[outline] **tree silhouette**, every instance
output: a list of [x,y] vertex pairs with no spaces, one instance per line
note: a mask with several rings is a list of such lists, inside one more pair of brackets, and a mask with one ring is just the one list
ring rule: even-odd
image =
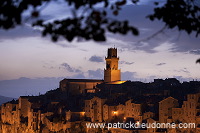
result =
[[[34,18],[37,20],[32,22],[32,26],[37,26],[41,28],[43,37],[50,34],[52,41],[56,41],[60,38],[64,38],[68,41],[71,41],[75,38],[88,40],[101,41],[106,41],[106,32],[122,34],[126,34],[129,32],[136,36],[139,34],[137,27],[131,26],[128,21],[117,20],[115,16],[119,14],[121,9],[126,5],[128,0],[117,0],[112,1],[108,0],[65,0],[68,6],[72,11],[73,17],[67,17],[61,20],[55,20],[52,22],[47,22],[40,17],[40,13],[43,7],[44,7],[53,1],[60,1],[58,0],[0,0],[0,29],[4,29],[8,30],[17,26],[23,24],[25,19],[23,13],[28,11],[31,15],[30,14],[29,18]],[[153,21],[156,19],[163,21],[166,24],[164,29],[169,28],[169,29],[178,28],[179,31],[186,31],[188,34],[195,33],[197,38],[199,37],[200,31],[200,0],[166,0],[165,4],[160,4],[160,2],[154,2],[155,6],[153,14],[148,14],[147,18]],[[129,0],[132,2],[133,8],[140,0]],[[200,63],[199,58],[195,63]],[[30,7],[34,9],[30,11]],[[111,12],[111,16],[107,14]]]
[[200,64],[200,58],[195,62],[198,63]]
[[[167,2],[164,6],[155,8],[154,11],[154,13],[155,14],[147,16],[152,20],[157,19],[161,20],[165,23],[168,28],[173,28],[177,27],[179,30],[180,31],[182,30],[187,32],[189,34],[193,32],[197,34],[196,35],[197,38],[200,33],[200,1],[198,0],[167,0]],[[154,4],[158,4],[157,2]]]
[[[5,29],[10,29],[22,24],[24,19],[22,14],[26,11],[31,12],[30,17],[34,18],[38,18],[37,21],[33,22],[33,26],[38,26],[42,28],[42,36],[50,35],[53,41],[57,41],[61,37],[65,38],[66,40],[71,41],[75,38],[81,38],[87,40],[102,41],[106,41],[106,32],[117,33],[122,34],[126,34],[130,32],[134,35],[140,34],[136,27],[129,25],[129,21],[114,20],[112,16],[117,16],[122,8],[127,4],[127,0],[117,0],[113,1],[107,0],[64,0],[67,4],[72,10],[73,17],[67,17],[61,20],[55,20],[52,22],[47,22],[38,16],[40,16],[41,8],[37,8],[48,4],[53,1],[59,1],[57,0],[0,0],[0,28]],[[200,32],[200,4],[199,0],[167,0],[164,5],[160,5],[159,1],[154,4],[158,6],[154,10],[154,14],[150,14],[147,18],[151,20],[157,19],[161,20],[165,23],[167,28],[173,28],[177,27],[181,32],[181,30],[185,31],[189,34],[195,32],[197,38]],[[138,0],[130,0],[134,6],[136,4],[140,1]],[[108,12],[112,12],[112,15],[108,15]],[[32,12],[30,9],[31,6],[34,10]],[[83,13],[77,13],[78,11]]]

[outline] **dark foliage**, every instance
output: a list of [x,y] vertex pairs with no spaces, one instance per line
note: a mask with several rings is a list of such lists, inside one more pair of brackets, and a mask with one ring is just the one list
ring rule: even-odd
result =
[[[177,27],[180,32],[181,30],[185,31],[189,34],[191,34],[193,31],[196,35],[197,38],[200,33],[200,1],[198,0],[167,0],[166,4],[164,6],[158,7],[154,9],[154,14],[148,16],[150,20],[158,19],[163,21],[168,27],[168,28],[172,28],[170,29]],[[157,1],[155,4],[158,5]]]
[[[59,1],[57,0],[0,0],[0,29],[10,29],[22,24],[24,20],[22,14],[26,11],[30,11],[30,17],[37,18],[37,22],[33,22],[33,26],[38,26],[43,29],[42,34],[43,36],[50,35],[53,41],[57,41],[61,37],[65,38],[66,40],[71,41],[76,37],[80,39],[99,41],[106,41],[106,32],[124,34],[124,35],[130,32],[134,35],[140,34],[136,27],[130,26],[128,21],[121,21],[111,18],[112,16],[117,16],[122,8],[127,2],[127,0],[117,0],[113,2],[106,0],[66,0],[66,2],[70,8],[72,7],[73,18],[68,17],[62,20],[56,20],[52,22],[47,22],[39,17],[41,11],[38,7],[45,5],[53,1]],[[167,0],[166,4],[155,9],[155,14],[148,16],[151,20],[158,19],[163,21],[170,28],[178,27],[179,30],[183,30],[190,34],[191,32],[195,32],[197,37],[200,32],[200,15],[199,17],[200,9],[200,3],[195,0]],[[137,4],[138,0],[132,0],[132,4]],[[98,3],[102,5],[102,9],[97,7]],[[82,14],[77,14],[78,10],[82,12]],[[159,5],[159,3],[155,1],[155,5]],[[108,12],[112,12],[112,15],[108,15]],[[34,8],[31,12],[30,7]]]
[[198,63],[200,64],[200,59],[199,59],[195,62]]
[[[41,19],[33,23],[33,26],[39,26],[43,28],[42,36],[45,36],[49,34],[53,41],[57,41],[60,36],[71,42],[75,37],[81,38],[87,40],[101,41],[105,41],[106,39],[105,33],[106,31],[114,33],[126,34],[130,31],[134,36],[139,34],[138,30],[134,27],[129,25],[128,21],[119,21],[108,17],[107,12],[108,9],[112,11],[114,16],[118,15],[118,13],[122,6],[126,4],[126,0],[118,1],[112,4],[109,0],[66,0],[66,3],[71,7],[73,7],[73,18],[68,18],[61,20],[56,20],[52,22],[46,23]],[[37,7],[48,3],[55,0],[0,0],[0,28],[4,29],[8,29],[16,27],[18,25],[22,24],[22,13],[28,9],[31,5],[34,9],[31,14],[31,18],[39,18],[40,10],[37,10]],[[98,4],[104,4],[103,9],[101,9],[94,7]],[[79,17],[76,12],[79,10],[83,12]],[[138,1],[132,1],[135,3]]]

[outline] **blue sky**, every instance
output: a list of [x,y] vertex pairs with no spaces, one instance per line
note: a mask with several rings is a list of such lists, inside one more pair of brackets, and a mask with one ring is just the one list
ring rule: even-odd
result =
[[[200,57],[200,39],[195,37],[194,35],[188,35],[184,32],[180,32],[176,29],[168,29],[149,40],[144,40],[149,36],[161,29],[165,25],[161,22],[157,21],[152,22],[145,18],[148,14],[153,12],[153,4],[143,2],[139,5],[134,7],[129,5],[126,6],[118,17],[118,19],[129,19],[132,25],[138,28],[140,32],[140,36],[133,36],[129,34],[125,36],[107,33],[107,41],[99,43],[91,41],[84,41],[80,42],[76,40],[72,41],[71,43],[64,40],[61,40],[56,43],[52,42],[49,37],[43,38],[40,33],[40,29],[34,28],[27,22],[21,26],[9,31],[0,30],[0,82],[0,95],[16,97],[20,95],[33,94],[38,94],[39,90],[35,91],[31,90],[26,93],[13,94],[9,92],[5,93],[5,84],[3,88],[4,80],[10,81],[9,88],[14,88],[13,80],[23,77],[34,80],[41,79],[56,79],[52,88],[52,89],[59,85],[57,81],[63,78],[86,78],[103,79],[103,70],[105,67],[105,63],[104,59],[107,53],[107,49],[114,46],[118,48],[118,55],[120,58],[119,67],[122,72],[122,80],[139,80],[145,82],[151,81],[155,78],[167,78],[176,77],[181,81],[197,79],[200,80],[200,65],[194,62]],[[69,16],[69,9],[66,10],[65,5],[52,3],[41,13],[41,17],[46,18],[47,21],[51,21],[57,18],[61,19],[65,16]],[[45,91],[51,88],[51,86],[44,88]],[[39,84],[38,86],[34,88],[40,88]],[[27,86],[31,86],[34,84],[30,84]]]

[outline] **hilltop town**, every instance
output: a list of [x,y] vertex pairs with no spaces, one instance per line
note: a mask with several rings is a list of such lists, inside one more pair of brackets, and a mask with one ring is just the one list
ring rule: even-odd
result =
[[[180,82],[176,78],[158,79],[154,79],[154,81],[149,83],[145,83],[138,81],[121,81],[121,72],[118,68],[118,63],[119,59],[116,48],[109,48],[106,59],[106,67],[104,70],[104,80],[92,79],[64,79],[60,81],[59,88],[49,91],[42,95],[36,96],[20,96],[18,100],[13,100],[9,102],[2,104],[0,110],[0,133],[96,133],[168,133],[200,133],[200,81]],[[181,123],[189,124],[190,123],[195,123],[195,127],[186,127],[178,128],[164,127],[158,128],[148,127],[144,127],[139,126],[134,128],[130,127],[126,127],[117,128],[113,126],[109,128],[109,124],[116,123],[129,123],[131,122],[139,125],[143,123],[149,124],[156,123],[168,123],[177,125]],[[90,126],[95,123],[98,124],[105,123],[105,127],[99,126]]]

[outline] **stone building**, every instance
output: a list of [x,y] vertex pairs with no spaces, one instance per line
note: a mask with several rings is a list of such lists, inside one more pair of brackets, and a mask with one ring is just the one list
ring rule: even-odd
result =
[[17,102],[13,100],[13,101],[6,103],[2,104],[1,109],[1,120],[3,123],[18,124],[20,123],[20,117],[19,106]]
[[[33,133],[37,133],[41,132],[45,133],[54,132],[82,132],[87,131],[87,133],[98,132],[97,129],[86,129],[86,123],[102,123],[109,122],[113,123],[118,122],[152,123],[156,122],[163,123],[181,123],[179,122],[188,123],[196,123],[196,128],[191,130],[187,129],[179,130],[149,128],[145,129],[135,129],[116,128],[109,129],[114,133],[123,133],[125,132],[130,133],[134,132],[141,133],[159,133],[170,132],[168,133],[183,132],[188,133],[191,131],[196,133],[200,132],[200,93],[190,94],[187,95],[187,100],[183,102],[182,107],[179,107],[179,103],[178,100],[172,97],[164,98],[170,95],[170,89],[166,89],[171,86],[175,86],[175,91],[179,91],[176,87],[180,87],[180,83],[173,78],[165,80],[156,80],[152,83],[147,84],[138,82],[133,83],[129,82],[121,81],[120,72],[118,65],[119,57],[117,57],[117,48],[109,48],[106,59],[106,67],[104,71],[104,80],[86,79],[63,79],[60,83],[60,88],[55,90],[50,91],[44,95],[35,97],[26,96],[22,96],[16,101],[14,100],[10,102],[3,104],[0,109],[0,132],[5,133],[27,133],[25,132]],[[101,130],[106,131],[103,129],[99,129]],[[194,83],[198,85],[195,81]],[[137,93],[137,95],[133,94]]]
[[41,120],[41,110],[37,109],[30,109],[30,111],[28,113],[28,128],[34,130],[39,130],[41,125],[40,126],[41,122],[40,124]]
[[184,101],[183,104],[182,108],[183,110],[184,121],[188,123],[195,123],[196,121],[196,116],[198,116],[200,112],[200,93],[196,93],[198,94],[188,94],[187,97],[187,101]]
[[113,105],[109,105],[105,104],[103,106],[103,117],[104,121],[107,121],[108,122],[115,118],[115,117],[119,115],[119,113],[117,109],[117,106]]
[[19,99],[19,104],[20,114],[21,112],[20,116],[25,117],[29,116],[28,115],[29,110],[30,112],[31,103],[29,102],[29,98],[31,97],[27,96],[20,96]]
[[181,108],[172,108],[172,118],[173,122],[174,122],[178,123],[176,122],[192,123],[196,123],[198,126],[200,123],[200,93],[195,93],[197,94],[188,94],[187,96],[187,100],[182,102],[184,103],[183,104]]
[[98,97],[95,97],[89,100],[85,100],[85,106],[84,110],[85,112],[85,116],[91,118],[92,123],[93,122],[98,122],[96,121],[101,122],[103,121],[103,106],[106,100],[107,99],[102,99]]
[[99,84],[103,83],[103,80],[87,79],[62,79],[64,80],[60,81],[60,87],[58,87],[62,90],[60,91],[65,91],[70,93],[73,94],[80,94],[91,93],[95,93],[95,89],[97,84]]
[[127,101],[126,101],[125,105],[126,103],[126,110],[125,117],[129,117],[134,118],[134,120],[138,121],[142,121],[142,105],[141,104],[137,104],[133,102],[135,101],[131,99]]
[[169,98],[166,98],[163,100],[159,102],[159,122],[162,123],[166,123],[171,122],[167,120],[170,120],[172,119],[172,108],[180,107],[179,106],[178,100],[172,97],[167,97]]
[[[110,102],[108,104],[107,100],[109,99],[102,99],[98,97],[95,97],[89,100],[85,100],[85,105],[84,109],[86,117],[92,118],[91,119],[91,121],[94,122],[99,121],[97,122],[107,121],[107,122],[112,120],[112,119],[116,118],[121,121],[125,121],[128,118],[132,118],[136,121],[140,121],[141,122],[143,118],[142,113],[142,104],[138,104],[134,103],[132,99],[125,102],[125,105],[119,103],[119,104],[114,103]],[[154,115],[150,113],[149,114],[148,118],[150,118]],[[146,117],[147,119],[147,116]]]
[[80,94],[91,93],[95,93],[96,85],[103,83],[106,83],[115,82],[118,84],[120,83],[116,82],[121,80],[121,72],[118,68],[118,65],[119,57],[117,57],[117,48],[109,48],[107,53],[107,57],[105,58],[106,62],[106,68],[104,71],[104,80],[102,79],[64,79],[61,81],[60,82],[60,87],[59,87],[61,91],[65,91],[70,93],[73,94]]
[[73,112],[69,110],[69,111],[66,112],[66,121],[69,122],[79,121],[84,120],[85,116],[85,112],[81,111],[83,112]]
[[143,113],[143,117],[142,115],[143,120],[151,118],[154,118],[155,117],[155,113],[151,112],[147,112]]
[[105,82],[108,83],[106,82],[120,81],[121,79],[121,72],[118,68],[118,65],[119,57],[117,57],[117,49],[115,48],[109,48],[108,51],[106,59],[105,57],[106,63],[106,69],[104,69],[104,82]]

